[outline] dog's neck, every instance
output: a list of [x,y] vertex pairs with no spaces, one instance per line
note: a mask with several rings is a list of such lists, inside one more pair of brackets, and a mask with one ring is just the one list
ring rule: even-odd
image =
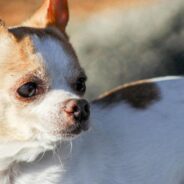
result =
[[0,167],[1,165],[0,172],[0,184],[14,184],[14,177],[18,176],[19,174],[19,164],[23,162],[31,162],[35,160],[38,156],[40,154],[46,150],[50,148],[47,147],[47,148],[43,146],[43,147],[38,145],[38,143],[30,143],[26,145],[26,148],[24,144],[20,144],[8,145],[7,144],[1,145],[0,150]]

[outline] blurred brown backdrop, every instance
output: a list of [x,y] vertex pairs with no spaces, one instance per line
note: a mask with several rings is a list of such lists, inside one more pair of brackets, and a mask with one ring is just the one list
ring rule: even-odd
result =
[[[71,16],[69,25],[67,29],[72,43],[76,50],[82,65],[85,69],[89,78],[88,83],[88,88],[87,97],[93,98],[101,93],[118,85],[135,80],[168,75],[179,75],[184,74],[184,0],[178,0],[172,1],[168,0],[69,0]],[[0,18],[6,21],[7,25],[16,25],[30,16],[41,4],[44,0],[16,0],[10,1],[0,0]]]
[[[118,8],[116,7],[127,8],[142,5],[146,3],[149,3],[153,0],[69,0],[70,10],[72,20],[73,19],[85,19],[92,15],[104,10]],[[0,13],[1,19],[6,20],[7,24],[10,25],[15,25],[19,23],[27,18],[41,5],[44,0],[11,0],[13,1],[0,0]]]

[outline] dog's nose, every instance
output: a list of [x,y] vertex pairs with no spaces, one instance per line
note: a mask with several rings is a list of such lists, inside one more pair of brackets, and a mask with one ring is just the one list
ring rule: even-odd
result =
[[73,115],[73,116],[75,120],[80,122],[88,120],[90,113],[90,108],[89,103],[85,100],[84,99],[80,100],[70,99],[72,100],[67,101],[66,106],[65,104],[65,109],[64,109],[67,114],[72,115]]

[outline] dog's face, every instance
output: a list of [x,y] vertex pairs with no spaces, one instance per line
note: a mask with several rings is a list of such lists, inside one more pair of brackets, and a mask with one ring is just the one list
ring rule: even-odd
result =
[[81,99],[85,92],[85,85],[86,77],[84,71],[80,66],[76,56],[71,46],[65,33],[56,27],[33,28],[29,27],[19,27],[7,29],[2,25],[0,28],[0,99],[0,140],[25,142],[23,141],[33,141],[46,142],[50,144],[59,140],[72,138],[79,134],[83,130],[88,129],[89,110],[89,106],[86,100]]

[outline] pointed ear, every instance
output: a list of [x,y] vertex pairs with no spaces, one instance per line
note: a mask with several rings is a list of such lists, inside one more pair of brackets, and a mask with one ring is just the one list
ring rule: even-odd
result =
[[24,26],[41,28],[45,28],[50,26],[52,27],[56,27],[60,30],[65,32],[65,29],[67,25],[69,19],[69,15],[68,6],[67,0],[45,0],[45,2],[43,4],[29,20],[23,23]]

